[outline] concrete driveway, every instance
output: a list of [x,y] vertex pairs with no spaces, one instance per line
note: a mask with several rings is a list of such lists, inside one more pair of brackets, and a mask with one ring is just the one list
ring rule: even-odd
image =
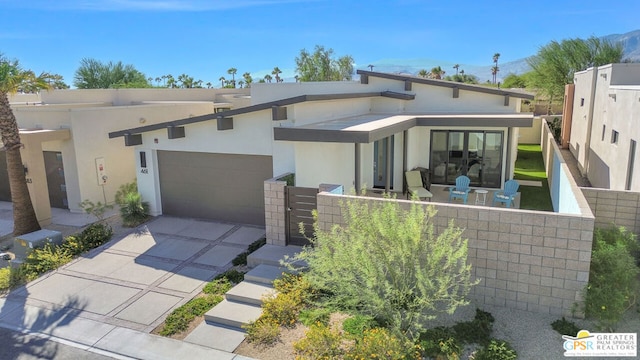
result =
[[[142,342],[177,341],[148,335],[173,310],[198,294],[204,284],[215,276],[231,267],[231,260],[238,254],[246,250],[247,245],[265,235],[261,227],[166,217],[160,217],[128,234],[105,245],[38,279],[0,299],[0,326],[50,335],[89,347],[113,352],[136,358],[179,358],[181,350],[193,358],[198,352],[195,345],[179,342],[166,346],[174,349],[163,355],[140,353],[141,347],[129,345],[132,339]],[[232,359],[234,355],[220,353],[216,357]]]

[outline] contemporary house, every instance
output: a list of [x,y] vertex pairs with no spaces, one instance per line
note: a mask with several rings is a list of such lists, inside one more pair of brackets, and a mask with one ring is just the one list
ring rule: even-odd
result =
[[109,133],[110,141],[124,147],[134,147],[139,191],[150,204],[152,215],[164,214],[216,219],[261,225],[265,223],[263,181],[277,175],[294,172],[296,186],[315,188],[324,183],[341,185],[345,189],[379,188],[399,192],[403,191],[403,172],[417,167],[431,169],[431,182],[435,184],[453,184],[457,175],[468,175],[475,187],[501,188],[506,180],[512,177],[519,127],[531,127],[534,115],[520,112],[521,99],[533,99],[531,94],[411,76],[359,71],[360,82],[341,82],[254,84],[251,90],[251,105],[192,117],[181,116],[118,129]]
[[594,187],[606,189],[640,191],[640,177],[638,173],[640,157],[640,150],[637,144],[640,139],[640,64],[628,63],[595,67],[576,73],[574,77],[574,84],[567,85],[565,96],[566,103],[564,131],[565,142],[578,162],[580,170],[589,180]]
[[[119,186],[136,179],[136,168],[132,148],[122,146],[109,140],[105,134],[119,129],[172,120],[176,118],[189,118],[250,104],[247,89],[105,89],[101,90],[59,90],[33,95],[16,95],[11,98],[10,102],[21,132],[21,140],[25,146],[21,152],[30,192],[40,225],[47,225],[51,220],[51,207],[64,208],[74,212],[82,212],[79,203],[86,199],[111,203]],[[10,201],[4,152],[0,152],[0,201]]]

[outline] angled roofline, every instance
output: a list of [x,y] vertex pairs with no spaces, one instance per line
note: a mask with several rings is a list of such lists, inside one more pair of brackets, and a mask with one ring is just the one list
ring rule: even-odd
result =
[[511,96],[517,98],[533,100],[535,95],[522,92],[497,89],[477,85],[448,81],[444,80],[430,79],[415,76],[394,74],[368,71],[364,70],[357,70],[357,74],[361,76],[366,76],[382,78],[407,82],[437,86],[451,88],[456,88],[462,90],[505,96]]
[[322,101],[346,99],[372,97],[378,96],[404,100],[414,100],[416,95],[412,94],[389,91],[383,91],[381,92],[351,93],[329,94],[302,95],[258,104],[226,111],[170,121],[144,126],[128,129],[111,132],[109,134],[109,138],[115,138],[127,135],[136,134],[158,130],[165,129],[169,126],[179,126],[212,120],[227,118],[238,115],[290,105],[310,101]]

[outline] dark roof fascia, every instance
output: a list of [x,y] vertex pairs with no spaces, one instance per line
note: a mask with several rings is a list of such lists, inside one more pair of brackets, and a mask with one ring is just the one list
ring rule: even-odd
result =
[[474,126],[497,127],[533,127],[533,115],[530,117],[520,117],[498,118],[476,118],[472,116],[467,118],[463,117],[458,117],[454,118],[448,117],[416,117],[416,126],[444,126],[457,127]]
[[421,77],[403,75],[375,72],[363,70],[358,70],[356,74],[401,81],[410,81],[414,83],[430,85],[451,88],[457,88],[463,90],[504,96],[507,95],[518,98],[532,100],[534,99],[534,95],[520,92],[496,89],[481,86],[443,80],[421,78]]
[[285,106],[310,101],[324,101],[371,97],[375,97],[379,96],[405,100],[414,100],[416,95],[387,91],[381,92],[352,93],[330,94],[302,95],[273,101],[249,106],[220,112],[155,124],[112,132],[109,133],[109,138],[114,138],[123,136],[126,134],[135,134],[164,129],[170,126],[181,126],[189,124],[230,117],[243,114],[270,109],[275,106]]

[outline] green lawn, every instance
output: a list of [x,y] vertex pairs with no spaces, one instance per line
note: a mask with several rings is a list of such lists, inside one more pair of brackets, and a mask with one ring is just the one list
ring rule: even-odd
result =
[[540,145],[524,144],[518,145],[518,153],[515,166],[514,175],[514,179],[519,180],[542,181],[542,187],[528,186],[520,185],[519,190],[521,193],[521,198],[520,209],[547,211],[553,211],[553,206],[551,201],[549,188]]

